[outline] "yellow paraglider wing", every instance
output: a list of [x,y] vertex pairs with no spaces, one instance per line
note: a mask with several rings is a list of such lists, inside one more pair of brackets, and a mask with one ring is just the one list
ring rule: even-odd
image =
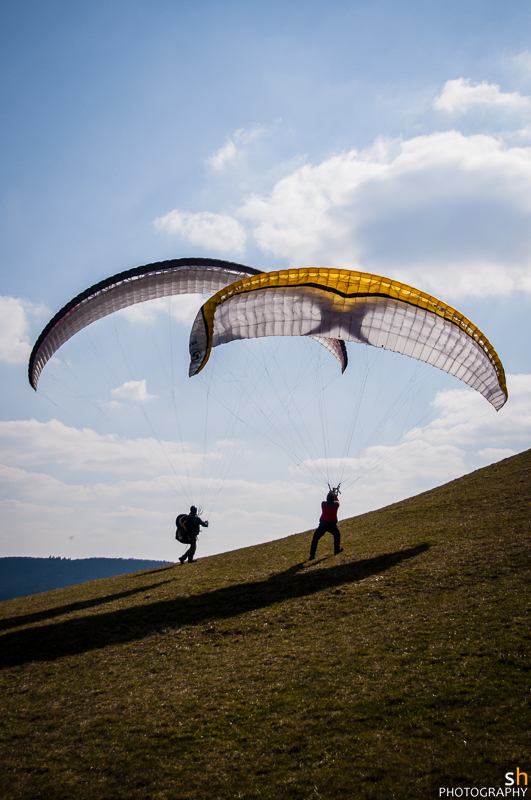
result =
[[200,372],[208,360],[212,347],[235,340],[268,336],[304,336],[357,342],[397,352],[431,364],[455,376],[479,392],[499,411],[508,398],[503,367],[496,352],[484,334],[463,315],[447,304],[426,293],[402,283],[383,277],[355,271],[321,268],[305,268],[262,273],[236,282],[222,289],[205,303],[196,317],[190,337],[190,377]]

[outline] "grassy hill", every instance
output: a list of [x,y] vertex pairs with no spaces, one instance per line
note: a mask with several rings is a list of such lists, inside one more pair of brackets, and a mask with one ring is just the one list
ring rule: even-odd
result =
[[344,553],[332,556],[332,536],[322,538],[315,562],[306,561],[311,537],[307,532],[274,542],[199,560],[196,564],[168,566],[0,603],[1,751],[0,797],[30,800],[170,800],[236,798],[327,800],[437,798],[441,787],[506,787],[506,772],[531,771],[530,536],[531,455],[528,451],[421,495],[341,523]]

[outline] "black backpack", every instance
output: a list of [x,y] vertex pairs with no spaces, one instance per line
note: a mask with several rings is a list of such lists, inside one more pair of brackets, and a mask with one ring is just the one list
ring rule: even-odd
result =
[[180,542],[184,544],[190,544],[191,542],[187,530],[188,514],[179,514],[176,519],[176,531],[175,538]]

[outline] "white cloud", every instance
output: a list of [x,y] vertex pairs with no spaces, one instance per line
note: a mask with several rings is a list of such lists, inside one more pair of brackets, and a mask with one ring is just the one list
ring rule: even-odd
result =
[[441,393],[434,400],[438,413],[436,419],[420,433],[415,430],[410,433],[410,439],[422,438],[434,443],[443,440],[455,446],[470,448],[480,448],[483,453],[492,450],[506,452],[508,448],[517,453],[531,446],[531,375],[507,375],[507,381],[509,396],[507,403],[498,413],[494,412],[477,392],[458,389]]
[[[184,493],[176,491],[175,477],[166,473],[150,479],[123,479],[89,484],[81,482],[69,483],[36,471],[27,471],[18,467],[0,466],[0,512],[2,516],[2,550],[4,554],[41,556],[55,554],[77,557],[100,556],[175,559],[183,550],[174,540],[174,518],[179,511],[186,511],[191,503]],[[315,490],[299,482],[288,485],[280,481],[259,484],[243,480],[222,480],[215,512],[210,506],[206,511],[212,525],[200,535],[200,555],[225,551],[284,536],[312,525],[305,516],[309,495],[315,494]],[[17,439],[23,452],[33,445],[29,428],[19,428]],[[93,441],[84,430],[76,442],[87,449],[83,462],[92,458]],[[196,490],[199,496],[212,481],[195,479]],[[264,508],[264,497],[275,497],[275,512]],[[57,450],[48,452],[48,463],[53,462],[58,454]],[[71,451],[74,469],[79,465]],[[314,503],[318,509],[318,495]]]
[[503,59],[502,63],[504,67],[504,71],[515,76],[516,80],[527,83],[531,75],[531,52],[527,50],[515,55],[510,55]]
[[257,126],[251,130],[239,129],[234,133],[232,137],[228,137],[222,147],[206,160],[208,165],[214,170],[219,172],[224,171],[227,166],[232,166],[242,159],[246,152],[246,147],[254,140],[264,132],[262,126]]
[[0,421],[0,462],[8,465],[22,467],[44,465],[51,463],[87,473],[147,474],[156,475],[168,471],[168,461],[172,463],[176,472],[176,481],[185,468],[200,469],[204,459],[216,460],[216,454],[194,453],[190,443],[159,441],[152,438],[130,439],[114,434],[101,435],[88,428],[79,429],[68,426],[57,420],[42,423],[35,420]]
[[46,310],[44,306],[31,303],[23,299],[6,296],[0,296],[0,361],[9,364],[19,364],[26,363],[31,352],[31,346],[29,338],[30,317],[41,316]]
[[506,448],[485,448],[481,450],[478,450],[477,455],[487,463],[493,463],[509,457],[515,454],[514,450]]
[[240,253],[244,252],[246,237],[245,232],[239,222],[228,215],[211,213],[206,211],[195,213],[181,212],[175,209],[164,216],[156,219],[154,223],[158,229],[188,240],[193,244],[212,252],[221,254]]
[[489,84],[486,80],[478,84],[473,84],[470,79],[459,78],[454,80],[447,80],[440,95],[436,97],[433,104],[436,109],[452,114],[462,114],[478,107],[487,107],[512,111],[531,111],[531,99],[521,95],[517,92],[506,93],[501,91],[500,86],[496,84]]
[[[56,421],[46,423],[25,421],[0,423],[0,511],[3,523],[3,554],[137,557],[175,559],[180,552],[173,538],[173,521],[178,510],[187,509],[186,494],[164,460],[153,465],[153,475],[143,475],[141,453],[151,456],[156,443],[145,440],[133,441],[114,436],[100,436],[92,431],[69,428]],[[477,393],[467,389],[442,392],[435,398],[435,420],[411,431],[400,445],[371,447],[351,465],[354,474],[359,473],[360,478],[350,489],[345,481],[340,515],[345,518],[409,497],[531,446],[531,375],[508,376],[509,401],[498,414]],[[212,525],[200,535],[200,555],[228,550],[310,529],[317,523],[323,487],[310,486],[295,473],[290,480],[265,480],[193,478],[197,497],[206,491],[218,499],[205,510]],[[189,474],[208,475],[216,456],[187,452]],[[173,461],[178,445],[165,442],[165,449]],[[67,477],[52,477],[49,473],[59,465]]]
[[356,191],[368,181],[376,179],[386,166],[370,153],[360,155],[356,150],[328,159],[318,166],[305,165],[279,181],[268,196],[252,196],[240,210],[240,215],[252,225],[254,236],[260,248],[280,258],[288,258],[293,266],[315,263],[315,259],[324,258],[323,264],[327,264],[325,253],[329,250],[333,255],[334,242],[344,240],[352,231],[355,222],[338,216],[335,212],[346,207],[351,203]]
[[349,460],[342,503],[343,517],[363,513],[417,494],[531,447],[531,375],[508,375],[507,379],[509,390],[509,401],[498,413],[478,393],[468,389],[457,389],[438,393],[434,402],[436,416],[428,425],[412,429],[398,445],[370,447],[360,458]]
[[[88,429],[77,430],[54,420],[48,423],[25,421],[0,423],[0,511],[3,521],[3,553],[8,554],[144,557],[175,559],[180,552],[173,538],[173,520],[178,510],[187,508],[186,484],[190,475],[213,475],[217,461],[216,453],[202,454],[173,442],[162,442],[166,456],[158,456],[159,444],[153,440],[128,440],[118,436],[101,436]],[[422,428],[413,429],[400,447],[371,447],[353,466],[363,474],[361,480],[342,494],[342,517],[358,514],[407,497],[523,449],[531,444],[531,375],[508,376],[510,400],[497,415],[475,391],[454,390],[437,395],[435,402],[436,419]],[[291,480],[259,481],[226,478],[194,477],[195,495],[217,496],[216,506],[205,509],[212,526],[200,536],[200,555],[223,551],[305,530],[316,524],[322,492],[294,474]],[[171,473],[166,455],[178,473]],[[51,477],[54,470],[64,477]]]
[[156,398],[158,395],[151,395],[147,392],[146,379],[143,379],[138,381],[132,380],[126,382],[121,386],[111,390],[112,397],[122,400],[137,403],[142,403]]
[[259,247],[294,266],[316,265],[365,270],[397,278],[449,299],[467,295],[484,296],[531,290],[531,147],[505,147],[500,140],[484,135],[465,136],[456,130],[417,137],[409,140],[379,141],[371,148],[362,152],[354,150],[332,157],[315,166],[305,165],[279,181],[268,195],[252,195],[239,211],[240,218],[246,222]]
[[[317,164],[304,164],[278,180],[269,192],[250,195],[232,216],[204,212],[188,214],[175,210],[155,221],[158,228],[173,232],[214,253],[241,253],[250,241],[280,261],[288,260],[290,267],[323,266],[365,270],[405,281],[452,302],[464,296],[488,297],[518,291],[531,292],[531,146],[514,146],[514,134],[498,137],[483,134],[465,135],[455,130],[414,137],[408,140],[377,140],[373,146],[363,151],[351,150],[332,156]],[[468,98],[487,97],[506,108],[526,105],[530,99],[501,92],[491,85],[471,86],[459,84]],[[448,83],[441,97],[456,98],[457,85]]]

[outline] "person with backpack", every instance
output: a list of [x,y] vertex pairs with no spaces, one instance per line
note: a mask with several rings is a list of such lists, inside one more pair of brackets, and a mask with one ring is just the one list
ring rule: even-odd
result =
[[197,513],[197,508],[191,505],[189,514],[182,514],[177,516],[176,523],[177,528],[176,533],[176,539],[181,542],[189,545],[188,549],[183,556],[178,558],[182,565],[187,559],[190,564],[195,561],[194,556],[196,551],[197,541],[201,526],[208,527],[208,521],[201,520]]
[[318,528],[315,530],[311,544],[309,560],[313,560],[315,557],[317,545],[322,536],[327,532],[331,533],[334,538],[334,554],[336,555],[342,551],[340,540],[340,532],[337,526],[337,514],[340,504],[338,498],[339,487],[332,489],[329,486],[329,491],[326,500],[321,503],[322,511]]

